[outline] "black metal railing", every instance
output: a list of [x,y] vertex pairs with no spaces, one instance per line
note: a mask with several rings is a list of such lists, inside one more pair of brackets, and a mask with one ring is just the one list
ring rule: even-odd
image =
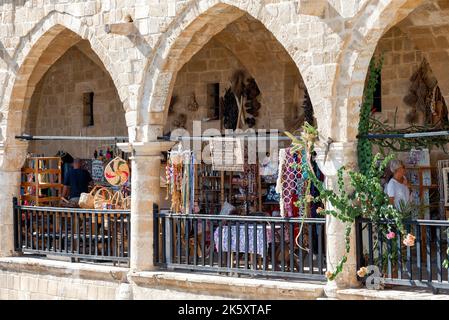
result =
[[[386,284],[429,288],[436,292],[440,289],[449,289],[448,275],[449,271],[443,267],[443,261],[447,258],[449,221],[435,220],[412,220],[404,222],[405,231],[415,236],[415,242],[413,246],[404,246],[403,241],[406,236],[396,229],[394,239],[387,239],[385,232],[379,231],[386,228],[378,228],[379,224],[374,224],[370,220],[362,219],[356,223],[356,235],[358,268],[365,266],[376,266]],[[381,222],[380,225],[387,223]]]
[[75,259],[112,261],[129,263],[130,247],[129,241],[130,235],[130,211],[118,210],[97,210],[72,208],[20,206],[15,197],[13,201],[14,215],[14,244],[16,252],[31,253],[45,255],[54,255],[67,256]]
[[325,258],[325,219],[312,219],[252,216],[201,215],[197,214],[188,215],[172,213],[166,210],[159,211],[156,205],[154,211],[154,264],[163,268],[172,269],[183,269],[207,272],[302,278],[316,280],[325,280],[326,265]]

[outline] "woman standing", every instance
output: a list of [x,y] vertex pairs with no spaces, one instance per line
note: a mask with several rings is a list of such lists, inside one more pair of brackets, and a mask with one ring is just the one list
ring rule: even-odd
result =
[[385,191],[389,197],[390,203],[394,205],[396,209],[400,211],[402,208],[410,202],[411,195],[410,194],[410,185],[405,175],[406,171],[405,167],[402,161],[398,160],[392,160],[390,163],[390,169],[393,174],[393,176],[388,183],[385,189]]

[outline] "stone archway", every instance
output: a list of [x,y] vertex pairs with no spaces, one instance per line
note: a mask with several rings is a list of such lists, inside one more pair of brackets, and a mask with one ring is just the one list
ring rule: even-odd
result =
[[[113,80],[116,88],[122,88],[118,70],[111,61],[103,45],[89,28],[79,20],[69,15],[56,12],[52,12],[36,25],[30,32],[20,46],[12,60],[16,62],[11,71],[12,76],[4,87],[3,98],[1,105],[3,117],[1,124],[2,133],[5,145],[19,133],[20,128],[24,123],[26,111],[32,94],[36,85],[51,65],[65,53],[72,46],[83,39],[88,39],[93,50]],[[117,90],[124,107],[125,112],[129,110],[127,97],[121,90]]]
[[[168,115],[165,109],[164,113],[166,117],[164,134],[170,131],[171,124],[179,114],[184,114],[187,120],[185,129],[192,133],[192,121],[202,119],[208,115],[208,99],[207,86],[214,83],[219,85],[220,96],[224,95],[226,89],[230,87],[230,83],[233,73],[240,69],[245,71],[246,77],[254,79],[260,91],[259,100],[261,107],[257,112],[256,123],[252,128],[257,129],[271,129],[295,131],[301,126],[300,121],[304,116],[302,105],[305,86],[298,69],[290,56],[276,39],[260,22],[248,15],[243,15],[213,37],[188,61],[176,73],[176,79],[172,93],[176,103],[172,108],[173,112]],[[191,99],[191,92],[196,93],[196,98],[199,105],[199,111],[189,112],[185,109]],[[219,120],[218,123],[204,123],[205,128],[211,128],[220,129]]]
[[[293,11],[298,12],[296,3],[288,2],[274,5],[263,3],[251,3],[239,1],[211,1],[197,0],[186,6],[185,10],[180,14],[161,37],[156,46],[155,54],[152,58],[145,72],[145,79],[139,95],[142,108],[137,117],[139,128],[139,134],[138,141],[150,141],[161,135],[171,94],[178,70],[214,36],[225,29],[229,24],[246,14],[258,20],[285,50],[292,59],[299,70],[309,91],[313,105],[323,109],[329,108],[329,104],[324,102],[323,91],[324,84],[311,86],[307,84],[312,83],[319,77],[334,78],[335,66],[324,68],[313,66],[313,54],[309,50],[309,44],[316,35],[308,32],[309,23],[317,26],[323,34],[321,41],[332,33],[331,28],[321,21],[302,15],[289,15]],[[322,126],[327,126],[327,111],[322,114],[323,121],[319,121]],[[303,22],[305,22],[301,29],[304,33],[290,32]],[[325,95],[331,95],[330,91],[326,90]],[[312,48],[317,51],[324,52],[319,48]],[[278,18],[283,22],[279,23]]]
[[[111,76],[115,85],[120,83],[118,74],[100,41],[96,39],[92,31],[78,19],[66,14],[52,12],[36,25],[20,44],[19,49],[12,58],[9,67],[10,74],[5,81],[1,105],[1,119],[0,166],[0,185],[2,189],[0,196],[0,256],[8,256],[13,254],[12,197],[18,195],[21,178],[20,171],[27,153],[28,143],[16,140],[15,136],[21,134],[25,124],[32,97],[37,84],[49,69],[65,52],[83,39],[88,39],[90,44],[98,59]],[[119,90],[120,99],[126,109],[127,101],[125,96],[121,95]]]
[[[159,171],[160,167],[160,152],[171,146],[157,141],[157,137],[162,135],[167,116],[170,100],[178,71],[216,35],[222,31],[233,22],[247,14],[261,23],[264,28],[283,49],[285,53],[302,75],[307,88],[308,81],[312,82],[315,77],[320,76],[327,72],[331,73],[336,69],[330,68],[325,70],[321,68],[317,74],[312,66],[312,56],[306,53],[309,43],[308,37],[316,36],[306,33],[301,35],[304,39],[300,48],[296,42],[298,35],[291,37],[287,24],[291,23],[294,30],[301,20],[307,17],[291,15],[291,11],[296,11],[296,3],[288,1],[276,4],[274,9],[269,4],[258,2],[234,1],[212,1],[196,0],[187,5],[184,11],[177,16],[159,40],[145,72],[145,80],[140,89],[139,97],[141,108],[137,117],[137,140],[131,145],[122,146],[126,150],[132,150],[135,154],[132,165],[133,172],[140,178],[133,180],[132,199],[132,213],[131,229],[135,231],[131,240],[131,250],[134,254],[130,260],[131,268],[137,270],[150,270],[154,267],[150,251],[143,251],[142,248],[153,248],[153,225],[152,212],[153,204],[160,203]],[[321,92],[322,87],[315,86],[312,96],[312,102]],[[136,193],[142,190],[147,190],[145,194],[138,197]],[[315,22],[320,25],[323,34],[325,29],[322,22]],[[282,24],[275,19],[282,17]],[[303,69],[308,76],[307,81]]]
[[392,26],[396,24],[406,17],[415,9],[425,2],[425,0],[402,0],[398,1],[376,2],[372,5],[367,4],[354,23],[351,40],[347,42],[345,46],[339,55],[340,70],[334,83],[334,91],[337,92],[337,105],[342,106],[334,109],[333,119],[347,119],[348,123],[347,130],[339,134],[335,133],[334,136],[341,135],[340,140],[349,141],[355,141],[358,133],[359,110],[363,95],[369,64],[379,41],[383,34]]

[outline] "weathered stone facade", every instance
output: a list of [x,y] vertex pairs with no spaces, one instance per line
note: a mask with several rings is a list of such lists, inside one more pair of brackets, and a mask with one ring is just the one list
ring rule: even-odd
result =
[[[309,91],[322,141],[330,137],[336,142],[327,161],[334,167],[327,168],[331,187],[336,166],[346,164],[356,165],[355,148],[359,108],[362,98],[369,62],[380,42],[392,49],[391,64],[397,59],[396,51],[411,50],[401,56],[401,63],[419,64],[418,54],[427,57],[438,80],[444,96],[449,98],[449,78],[446,71],[448,60],[449,0],[303,0],[297,1],[261,0],[119,0],[29,0],[13,1],[2,1],[0,9],[0,188],[0,257],[13,255],[11,197],[18,193],[19,172],[30,145],[15,139],[16,135],[24,133],[27,128],[38,131],[39,117],[47,111],[34,109],[39,92],[45,84],[47,72],[57,65],[59,59],[87,43],[94,53],[86,56],[95,63],[97,59],[104,68],[99,71],[110,75],[100,85],[114,84],[114,113],[125,120],[130,143],[122,148],[134,150],[133,171],[131,266],[132,270],[145,271],[153,268],[151,253],[152,239],[152,204],[159,201],[159,153],[171,145],[155,142],[167,124],[169,103],[173,92],[181,88],[185,70],[189,71],[189,64],[216,42],[225,47],[257,81],[263,93],[263,105],[280,111],[279,115],[266,112],[270,126],[289,127],[295,123],[288,118],[295,115],[295,104],[301,94],[295,91],[295,82]],[[338,224],[330,223],[332,241],[328,241],[328,268],[333,269],[344,248],[343,229]],[[348,271],[338,280],[340,286],[355,285],[355,274]],[[413,67],[400,65],[394,72],[401,80]],[[388,100],[393,97],[397,84],[387,83]],[[117,110],[119,103],[123,107],[121,115]],[[350,259],[349,269],[355,264]]]
[[[88,136],[126,136],[127,132],[123,110],[114,85],[107,72],[84,54],[81,50],[85,51],[88,55],[94,55],[87,42],[82,42],[70,49],[50,68],[40,82],[31,99],[30,109],[24,133],[36,135],[75,136],[83,135]],[[112,142],[98,141],[31,141],[29,148],[29,152],[48,156],[55,155],[58,150],[63,150],[77,157],[84,159],[93,158],[93,150],[106,149],[106,144]],[[85,112],[83,104],[83,93],[94,92],[93,112],[94,126],[87,126],[83,123]]]

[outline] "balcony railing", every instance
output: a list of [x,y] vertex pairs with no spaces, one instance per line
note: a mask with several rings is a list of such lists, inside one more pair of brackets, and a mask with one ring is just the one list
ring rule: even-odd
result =
[[129,259],[130,211],[116,210],[96,210],[72,208],[24,206],[18,205],[14,197],[14,245],[17,252],[70,257],[76,259],[97,260],[128,263]]
[[154,212],[154,264],[163,268],[232,274],[247,274],[255,276],[272,276],[284,278],[301,278],[317,280],[325,280],[326,265],[325,260],[325,219],[312,219],[252,216],[231,216],[194,214],[190,215],[176,214],[166,210],[159,211],[155,205]]
[[385,284],[431,288],[435,293],[440,289],[449,289],[448,274],[448,269],[443,267],[443,262],[447,257],[449,221],[433,220],[416,220],[404,222],[406,232],[411,233],[416,237],[414,246],[405,246],[403,242],[405,235],[396,230],[395,238],[389,239],[370,221],[364,218],[356,223],[356,235],[358,268],[365,266],[376,266]]

